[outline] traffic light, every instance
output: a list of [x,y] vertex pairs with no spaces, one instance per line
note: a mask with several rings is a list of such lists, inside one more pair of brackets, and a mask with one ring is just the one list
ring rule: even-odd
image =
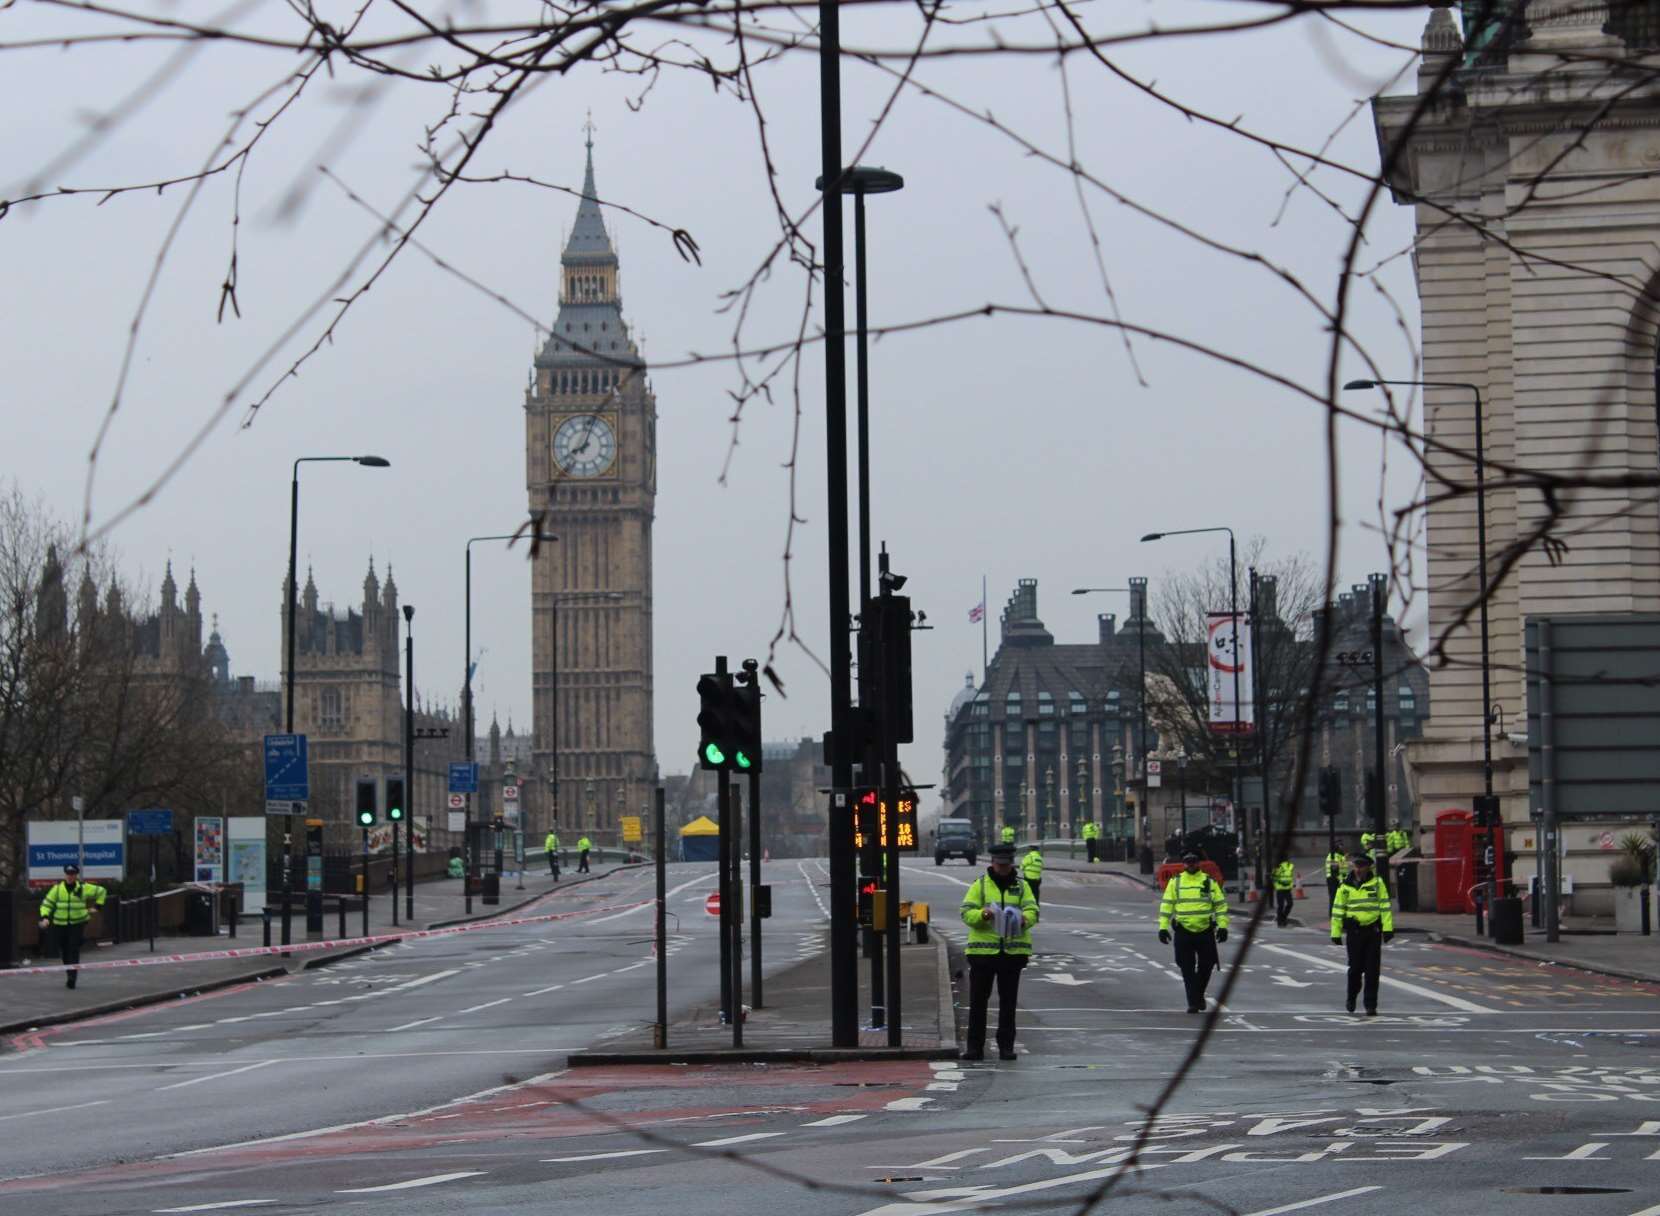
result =
[[389,822],[400,822],[404,817],[404,779],[400,776],[387,778],[385,783],[386,803],[386,816]]
[[760,771],[762,763],[761,693],[755,671],[746,667],[745,671],[737,676],[738,683],[732,688],[733,730],[731,756],[734,768],[739,771]]
[[1334,817],[1341,813],[1341,779],[1339,771],[1331,766],[1320,769],[1317,779],[1319,811],[1323,816]]
[[708,771],[732,768],[731,752],[734,748],[734,702],[732,678],[729,673],[706,673],[700,677],[697,687],[700,700],[700,709],[697,720],[700,730],[698,754],[700,766]]
[[360,827],[367,828],[373,826],[377,817],[377,783],[371,778],[359,778],[356,787],[356,807],[357,821]]

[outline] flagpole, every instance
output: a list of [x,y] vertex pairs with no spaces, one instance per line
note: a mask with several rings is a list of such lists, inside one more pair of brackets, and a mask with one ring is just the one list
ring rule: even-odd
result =
[[983,573],[979,578],[979,687],[984,688],[991,666],[986,645],[989,627],[986,623],[986,577]]

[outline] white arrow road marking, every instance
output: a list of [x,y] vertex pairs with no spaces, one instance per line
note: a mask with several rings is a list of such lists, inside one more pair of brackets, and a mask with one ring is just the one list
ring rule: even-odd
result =
[[338,1190],[334,1193],[377,1193],[419,1188],[439,1184],[444,1182],[482,1175],[486,1171],[462,1171],[414,1179],[402,1182],[370,1187]]
[[803,1124],[802,1127],[812,1127],[835,1126],[863,1119],[867,1116],[863,1114],[842,1114],[829,1116],[824,1118]]
[[1034,977],[1035,979],[1065,986],[1081,986],[1086,985],[1091,981],[1076,978],[1069,972],[1047,972]]
[[919,1110],[933,1102],[933,1098],[922,1096],[916,1096],[896,1099],[889,1102],[885,1105],[885,1109],[893,1111],[910,1111]]
[[666,1149],[644,1149],[622,1150],[589,1154],[542,1159],[546,1163],[566,1163],[583,1162],[657,1154],[670,1151]]
[[1312,986],[1310,982],[1297,981],[1288,974],[1280,973],[1273,973],[1270,978],[1274,983],[1293,988],[1307,988]]
[[1275,1216],[1353,1197],[1378,1190],[1383,1188],[1375,1185],[1362,1187],[1258,1211],[1246,1216]]
[[275,1059],[268,1059],[218,1073],[196,1077],[159,1088],[156,1092],[163,1092],[174,1089],[187,1087],[221,1078],[235,1075],[268,1066],[277,1062]]
[[[1495,1010],[1425,987],[1384,975],[1380,977],[1382,984],[1418,995],[1469,1013],[1495,1013]],[[1320,965],[1330,970],[1347,971],[1347,963],[1324,958],[1275,944],[1258,943],[1258,948],[1276,952]]]
[[858,1216],[925,1216],[967,1210],[984,1202],[1112,1177],[1128,1169],[1143,1172],[1166,1167],[1164,1163],[1143,1163],[1132,1165],[1121,1163],[1107,1167],[1005,1188],[975,1187],[912,1192],[908,1194],[906,1201],[886,1204],[863,1212]]
[[155,1213],[188,1213],[267,1205],[278,1201],[271,1199],[250,1199],[213,1202],[163,1209],[154,1209]]

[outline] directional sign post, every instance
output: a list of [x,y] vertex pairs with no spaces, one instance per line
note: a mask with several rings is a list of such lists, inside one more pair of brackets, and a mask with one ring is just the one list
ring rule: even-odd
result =
[[172,811],[168,809],[147,809],[127,812],[127,834],[131,836],[163,836],[170,835],[172,831]]
[[448,769],[448,793],[473,794],[478,793],[479,765],[475,762],[451,762]]
[[303,812],[303,805],[309,798],[307,735],[302,734],[269,734],[264,737],[264,761],[266,814],[294,814]]

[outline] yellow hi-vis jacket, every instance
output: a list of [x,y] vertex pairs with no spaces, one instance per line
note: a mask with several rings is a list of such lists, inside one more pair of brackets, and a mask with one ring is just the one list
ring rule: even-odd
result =
[[544,848],[546,852],[554,852],[558,850],[560,846],[559,839],[555,832],[550,831],[546,837]]
[[[970,931],[964,953],[970,956],[994,956],[1000,954],[1029,956],[1032,950],[1031,929],[1039,920],[1039,906],[1029,886],[1016,874],[1011,874],[1006,885],[1001,886],[988,872],[968,887],[961,904],[960,915]],[[999,937],[995,922],[989,925],[982,921],[982,911],[989,907],[999,913],[1005,907],[1020,907],[1023,927],[1018,935]]]
[[101,908],[105,904],[106,890],[99,886],[85,882],[78,882],[72,887],[67,881],[60,881],[47,892],[40,905],[40,917],[55,926],[72,925],[85,923],[90,917],[89,905]]
[[1016,831],[1014,827],[1006,825],[1002,827],[1000,837],[1002,843],[1014,843],[1016,838]]
[[588,837],[585,835],[578,840],[577,845],[578,850],[583,851],[589,851],[592,847],[592,843]]
[[1211,928],[1226,929],[1228,925],[1228,912],[1225,897],[1219,885],[1202,871],[1191,873],[1184,871],[1173,876],[1166,885],[1159,909],[1158,927],[1161,931],[1170,929],[1172,919],[1180,927],[1191,932],[1203,932]]
[[1340,852],[1330,852],[1326,858],[1326,877],[1341,879],[1345,871],[1347,863],[1346,856]]
[[1033,846],[1022,858],[1020,867],[1022,875],[1028,882],[1041,881],[1043,870],[1043,859],[1038,849]]
[[1368,926],[1381,921],[1382,932],[1393,933],[1392,913],[1387,886],[1381,878],[1375,874],[1364,882],[1357,882],[1353,875],[1344,879],[1337,888],[1331,911],[1331,936],[1334,941],[1340,939],[1349,921],[1359,926]]
[[1410,840],[1406,832],[1398,829],[1391,829],[1386,834],[1387,849],[1391,855],[1395,854],[1408,847]]
[[1294,863],[1288,859],[1277,865],[1273,873],[1273,882],[1276,890],[1291,890],[1295,885],[1296,873]]
[[1095,839],[1099,837],[1099,827],[1093,822],[1086,822],[1082,828],[1082,838],[1086,840]]

